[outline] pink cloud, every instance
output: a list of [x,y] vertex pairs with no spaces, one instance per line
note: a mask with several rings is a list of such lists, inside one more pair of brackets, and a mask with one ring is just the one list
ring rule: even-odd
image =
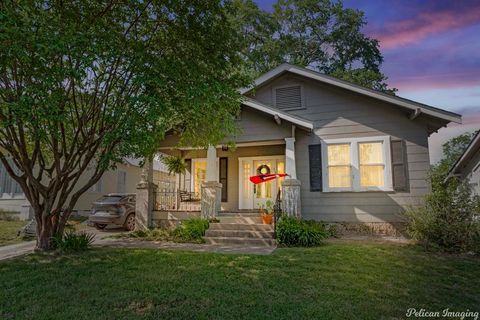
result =
[[422,13],[413,19],[397,21],[387,25],[384,31],[376,33],[373,36],[379,40],[382,49],[389,49],[418,42],[430,35],[452,29],[456,29],[476,23],[480,23],[480,7],[473,7],[466,10],[462,10],[463,12],[444,11],[434,12],[428,12]]

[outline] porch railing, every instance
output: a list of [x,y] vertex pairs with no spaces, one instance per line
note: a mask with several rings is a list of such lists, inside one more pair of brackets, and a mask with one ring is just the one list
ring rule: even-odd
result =
[[170,189],[165,191],[159,191],[155,192],[155,211],[200,211],[201,209],[200,197],[197,193],[188,192],[180,190],[171,191]]

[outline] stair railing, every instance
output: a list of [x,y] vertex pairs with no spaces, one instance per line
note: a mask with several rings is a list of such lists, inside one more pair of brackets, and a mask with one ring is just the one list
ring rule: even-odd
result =
[[274,218],[273,216],[274,230],[274,239],[276,239],[277,231],[277,222],[280,217],[282,213],[281,202],[281,190],[279,189],[277,193],[277,195],[273,210]]

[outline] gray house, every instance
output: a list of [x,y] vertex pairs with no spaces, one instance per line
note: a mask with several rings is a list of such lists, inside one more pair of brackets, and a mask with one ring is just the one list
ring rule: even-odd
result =
[[480,195],[480,130],[472,140],[469,145],[465,151],[453,166],[449,173],[449,177],[455,176],[463,180],[468,180],[471,185],[473,190],[475,194]]
[[[275,199],[278,191],[283,189],[282,196],[286,211],[297,216],[329,222],[383,224],[388,225],[403,221],[402,213],[407,206],[421,204],[424,195],[430,191],[427,176],[429,165],[428,136],[451,122],[462,123],[460,115],[416,102],[371,90],[303,68],[287,64],[283,64],[258,78],[253,87],[240,90],[245,97],[237,122],[242,131],[236,138],[236,150],[230,150],[224,145],[212,146],[207,150],[197,150],[190,148],[177,148],[178,137],[171,135],[166,137],[161,146],[161,152],[180,155],[188,162],[189,171],[180,177],[180,190],[197,194],[199,198],[204,196],[202,185],[212,190],[217,196],[220,211],[239,212],[257,209],[269,200]],[[249,177],[262,173],[288,173],[288,177],[256,185],[249,182]],[[200,209],[189,203],[189,207],[163,205],[160,210],[196,211]],[[164,198],[157,198],[157,205],[161,205]]]

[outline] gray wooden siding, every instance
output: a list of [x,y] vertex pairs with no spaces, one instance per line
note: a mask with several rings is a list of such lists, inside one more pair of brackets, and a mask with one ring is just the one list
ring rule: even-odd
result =
[[461,177],[463,179],[468,179],[472,187],[475,194],[480,195],[480,150],[477,150],[476,154],[474,156],[467,166],[463,171],[463,173]]
[[[421,204],[424,196],[431,189],[427,179],[429,167],[428,137],[426,124],[420,118],[414,121],[409,120],[408,115],[402,110],[382,102],[327,85],[289,75],[284,75],[256,90],[252,97],[265,104],[272,105],[272,87],[292,84],[301,84],[303,88],[305,108],[288,112],[314,122],[315,128],[313,133],[307,133],[301,130],[297,130],[296,141],[296,154],[297,176],[302,182],[302,213],[305,218],[327,221],[364,222],[396,222],[405,220],[402,213],[408,206]],[[392,140],[400,139],[406,141],[407,166],[409,181],[408,192],[348,192],[342,193],[310,192],[309,181],[308,145],[318,143],[323,139],[355,137],[383,136],[390,135]]]
[[[239,143],[242,142],[254,142],[276,140],[283,140],[284,138],[291,137],[291,124],[283,120],[279,126],[275,121],[274,117],[246,106],[242,106],[242,109],[240,119],[236,121],[239,131],[235,138],[225,138],[226,142],[234,140]],[[178,136],[173,135],[169,135],[160,143],[160,147],[175,147],[179,141]]]

